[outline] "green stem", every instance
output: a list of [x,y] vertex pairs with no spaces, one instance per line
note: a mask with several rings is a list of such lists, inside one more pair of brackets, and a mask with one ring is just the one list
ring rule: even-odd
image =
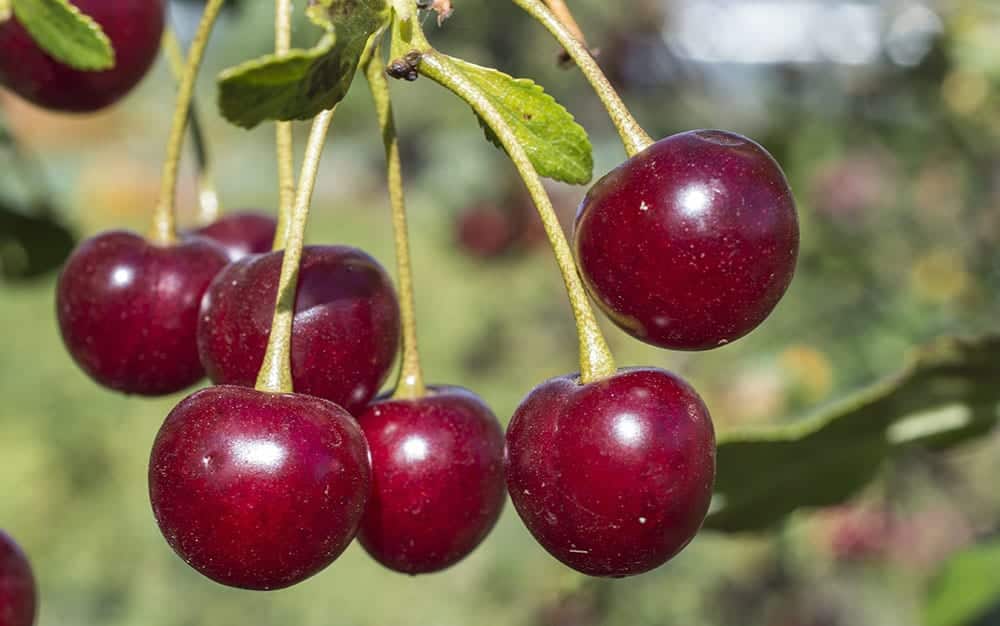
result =
[[[276,150],[278,170],[279,194],[279,217],[273,249],[284,248],[295,197],[294,165],[292,123],[279,121],[276,125]],[[291,42],[291,21],[292,5],[291,0],[275,0],[275,53],[280,56],[288,53]]]
[[377,47],[365,67],[366,74],[375,104],[386,154],[388,186],[391,206],[398,277],[403,346],[400,374],[393,397],[397,399],[414,399],[423,397],[426,393],[417,341],[415,305],[405,203],[399,146],[387,81],[381,65],[381,52]]
[[[196,162],[199,203],[198,223],[208,224],[218,219],[221,214],[221,206],[217,190],[213,180],[213,170],[196,100],[192,97],[188,121],[190,127]],[[172,28],[167,28],[163,34],[162,43],[172,76],[179,82],[184,70],[184,58],[181,44]]]
[[450,58],[439,53],[428,44],[416,22],[412,21],[394,33],[394,50],[400,50],[405,42],[420,55],[420,73],[447,88],[466,101],[498,137],[521,176],[538,210],[565,284],[576,322],[580,352],[581,383],[586,384],[611,376],[617,371],[613,358],[597,322],[578,273],[572,253],[545,188],[530,159],[513,130],[486,95],[450,62]]
[[275,306],[275,311],[266,352],[256,383],[256,390],[277,393],[291,393],[293,389],[290,354],[291,350],[294,310],[299,270],[310,204],[317,177],[323,149],[334,113],[333,109],[321,112],[314,120],[307,145],[288,230],[287,244],[284,252]]
[[540,0],[512,0],[543,25],[558,41],[578,66],[592,86],[608,112],[620,135],[626,151],[630,157],[644,150],[654,142],[637,122],[606,77],[589,50],[559,18]]
[[176,219],[175,212],[177,179],[180,159],[196,79],[212,29],[225,0],[208,0],[191,46],[185,66],[181,76],[164,166],[159,201],[154,211],[150,238],[155,244],[168,245],[176,241]]
[[549,9],[569,31],[573,37],[583,44],[585,48],[590,48],[587,44],[586,38],[582,30],[565,1],[566,0],[544,0],[546,5]]

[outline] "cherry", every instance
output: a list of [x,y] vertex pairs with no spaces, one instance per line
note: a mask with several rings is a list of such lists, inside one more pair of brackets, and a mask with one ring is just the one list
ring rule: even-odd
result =
[[714,432],[709,413],[696,392],[678,377],[660,369],[631,369],[583,386],[574,375],[551,379],[533,390],[517,409],[507,431],[506,472],[508,486],[514,506],[531,533],[547,551],[568,566],[588,575],[618,577],[650,571],[673,557],[691,541],[707,515],[715,474]]
[[42,50],[15,17],[0,23],[0,83],[27,100],[44,108],[67,112],[93,112],[115,103],[135,87],[151,67],[157,55],[164,26],[166,4],[164,0],[73,0],[72,4],[99,24],[109,38],[115,53],[115,67],[102,71],[84,71],[74,69],[55,60]]
[[644,342],[670,349],[704,350],[731,342],[752,331],[770,314],[792,281],[798,250],[799,235],[794,199],[779,165],[761,146],[741,136],[724,131],[702,130],[673,135],[652,145],[594,184],[577,213],[574,243],[582,277],[601,308],[623,329]]
[[225,215],[212,223],[193,231],[194,235],[209,238],[224,247],[231,261],[236,261],[250,254],[263,254],[272,250],[278,222],[271,216],[254,212],[234,212]]
[[64,268],[57,285],[57,313],[63,340],[78,365],[98,383],[121,392],[145,395],[162,395],[182,390],[194,384],[205,375],[198,357],[196,334],[200,301],[211,280],[228,262],[223,250],[211,241],[195,238],[170,246],[158,246],[129,231],[108,231],[85,241],[72,253]]
[[36,608],[36,585],[27,557],[9,535],[0,530],[0,626],[30,626],[34,623]]
[[297,394],[272,394],[237,386],[219,386],[195,392],[171,411],[156,438],[150,458],[149,487],[152,508],[163,535],[177,554],[197,571],[221,584],[255,590],[280,589],[300,582],[329,566],[346,548],[356,533],[370,488],[371,476],[366,443],[357,423],[340,407],[323,399]]
[[[303,251],[296,300],[291,355],[294,388],[299,392],[328,399],[354,413],[362,409],[376,394],[389,372],[398,348],[400,330],[399,307],[391,281],[379,263],[360,250],[345,246],[307,246]],[[210,378],[216,383],[253,386],[264,357],[272,320],[283,253],[279,251],[245,258],[227,267],[210,286],[203,301],[198,330],[198,345],[202,361]]]
[[374,402],[358,419],[370,447],[373,476],[372,494],[359,531],[359,540],[372,557],[390,569],[410,575],[442,570],[462,560],[478,546],[494,526],[504,506],[505,486],[502,473],[504,441],[503,432],[495,416],[479,397],[466,389],[455,387],[433,387],[422,399],[390,399]]
[[491,259],[502,255],[508,251],[514,243],[516,235],[512,218],[508,212],[492,204],[483,203],[470,207],[458,215],[454,223],[455,239],[460,248],[471,256],[483,259]]

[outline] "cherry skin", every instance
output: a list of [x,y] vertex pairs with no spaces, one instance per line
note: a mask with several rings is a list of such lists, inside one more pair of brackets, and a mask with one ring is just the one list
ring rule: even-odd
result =
[[371,476],[366,443],[357,423],[342,408],[326,400],[299,394],[270,394],[243,387],[223,386],[204,389],[184,399],[167,417],[156,438],[149,465],[149,491],[154,515],[167,542],[183,560],[208,578],[225,585],[256,590],[280,589],[300,582],[329,566],[346,548],[355,536],[370,488]]
[[[379,263],[362,251],[346,246],[307,246],[303,251],[296,298],[291,357],[294,388],[299,392],[328,399],[356,414],[373,398],[389,373],[398,348],[400,327],[398,302],[389,277]],[[202,361],[210,378],[216,383],[253,386],[265,353],[271,325],[283,253],[279,251],[245,258],[227,267],[210,286],[203,301],[198,330],[198,345]]]
[[225,248],[231,261],[236,261],[251,254],[263,254],[272,250],[278,223],[272,216],[254,212],[234,212],[225,215],[212,223],[193,231],[194,235],[209,238]]
[[32,103],[48,109],[65,112],[93,112],[115,103],[133,89],[146,74],[156,59],[164,26],[166,4],[164,0],[73,0],[72,4],[99,24],[109,38],[115,53],[115,67],[102,71],[81,71],[56,61],[41,49],[15,17],[0,23],[0,83]]
[[0,626],[32,626],[35,618],[37,597],[36,586],[30,565],[24,553],[9,535],[0,530]]
[[695,391],[678,377],[660,369],[634,369],[582,386],[574,375],[552,379],[533,389],[517,410],[507,431],[506,479],[513,504],[530,532],[548,552],[568,566],[590,576],[619,577],[639,574],[660,566],[684,548],[693,538],[707,515],[715,474],[715,443],[712,423],[707,409]]
[[196,333],[201,299],[210,282],[228,262],[224,250],[208,240],[193,238],[171,246],[156,246],[138,235],[125,231],[108,231],[83,242],[68,259],[57,284],[57,315],[64,343],[79,366],[99,384],[126,393],[153,396],[173,393],[191,386],[204,376],[197,349]]
[[479,397],[467,390],[456,387],[432,387],[426,396],[414,400],[387,399],[374,402],[358,419],[370,447],[373,476],[372,494],[359,531],[359,540],[370,555],[387,568],[410,575],[440,571],[462,560],[478,546],[493,528],[503,508],[506,490],[502,472],[504,441],[503,432],[496,417]]
[[573,241],[582,277],[601,308],[624,330],[640,340],[660,347],[681,350],[702,350],[718,347],[746,335],[768,317],[792,281],[798,252],[799,235],[795,203],[781,168],[763,148],[744,137],[724,131],[706,130],[683,133],[663,139],[625,162],[594,185],[578,210]]

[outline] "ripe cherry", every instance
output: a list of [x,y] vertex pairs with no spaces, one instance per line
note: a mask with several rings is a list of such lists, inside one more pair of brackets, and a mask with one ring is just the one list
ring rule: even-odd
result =
[[376,401],[358,418],[370,447],[373,476],[372,494],[359,531],[359,540],[372,557],[388,568],[407,574],[429,573],[444,569],[463,559],[477,547],[493,528],[503,508],[505,493],[503,474],[503,432],[495,416],[479,397],[467,390],[456,387],[428,388],[428,395],[414,400],[391,399]]
[[696,392],[678,377],[659,369],[631,369],[583,386],[574,375],[551,379],[533,390],[516,411],[507,432],[506,477],[513,504],[531,533],[547,551],[568,566],[591,576],[623,577],[649,571],[668,561],[692,540],[707,514],[715,475],[714,431],[709,413]]
[[164,0],[73,0],[72,4],[99,24],[109,38],[115,54],[115,67],[102,71],[81,71],[60,63],[43,51],[14,16],[0,23],[0,83],[34,104],[49,109],[67,112],[93,112],[115,103],[135,87],[151,67],[157,55],[164,26],[166,4]]
[[225,248],[231,261],[236,261],[250,254],[263,254],[272,250],[277,224],[275,217],[255,212],[234,212],[225,215],[212,223],[193,231],[194,235],[209,238]]
[[209,240],[194,238],[171,246],[156,246],[137,235],[126,231],[108,231],[84,242],[70,255],[57,284],[57,314],[63,339],[70,353],[82,369],[97,382],[109,388],[131,394],[160,395],[181,391],[205,376],[198,355],[196,335],[201,298],[213,278],[229,262],[223,250]]
[[[390,370],[398,348],[400,327],[398,302],[390,280],[380,264],[362,251],[346,246],[308,246],[303,251],[297,290],[291,354],[294,387],[298,392],[329,399],[355,414],[374,397]],[[283,253],[274,252],[264,255],[247,257],[227,267],[210,286],[203,301],[198,330],[198,345],[202,361],[210,378],[216,383],[253,386],[264,356],[270,331]]]
[[456,217],[454,225],[455,240],[460,249],[471,256],[482,259],[491,259],[502,255],[508,251],[514,243],[516,235],[512,217],[508,211],[494,205],[483,203],[466,209]]
[[733,341],[755,329],[773,310],[792,280],[798,252],[799,233],[794,199],[780,167],[762,147],[744,137],[724,131],[704,130],[673,135],[652,145],[597,182],[586,197],[577,214],[574,245],[583,278],[598,304],[620,327],[642,341],[665,348],[688,350],[710,349]]
[[0,626],[32,626],[35,618],[37,597],[35,581],[27,557],[9,535],[0,530]]
[[367,446],[358,424],[340,407],[323,399],[297,394],[270,394],[243,387],[219,386],[194,393],[172,410],[155,439],[149,466],[149,489],[153,511],[163,535],[178,555],[200,573],[222,584],[254,590],[280,589],[300,582],[324,569],[344,551],[355,535],[370,488],[371,478]]

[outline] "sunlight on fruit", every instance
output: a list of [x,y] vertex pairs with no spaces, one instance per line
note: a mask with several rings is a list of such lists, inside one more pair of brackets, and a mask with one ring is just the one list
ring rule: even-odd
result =
[[962,295],[969,286],[969,276],[963,259],[955,251],[941,249],[932,252],[918,260],[911,272],[911,285],[919,298],[936,303],[942,303],[954,300]]

